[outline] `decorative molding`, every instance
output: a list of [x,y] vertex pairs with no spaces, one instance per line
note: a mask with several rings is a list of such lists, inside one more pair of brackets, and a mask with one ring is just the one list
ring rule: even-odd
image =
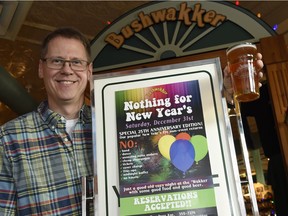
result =
[[159,61],[164,59],[180,57],[213,51],[227,48],[233,44],[242,41],[257,43],[262,38],[277,34],[269,26],[256,16],[250,12],[229,2],[195,1],[165,1],[163,2],[151,2],[134,9],[120,17],[100,33],[96,37],[92,43],[92,55],[94,72],[102,71]]

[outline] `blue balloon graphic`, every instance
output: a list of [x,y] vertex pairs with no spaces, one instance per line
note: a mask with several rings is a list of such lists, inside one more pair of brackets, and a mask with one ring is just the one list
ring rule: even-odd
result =
[[170,148],[170,156],[172,164],[178,169],[184,172],[184,173],[193,165],[195,158],[195,150],[193,146],[189,140],[179,139],[175,141],[174,141]]

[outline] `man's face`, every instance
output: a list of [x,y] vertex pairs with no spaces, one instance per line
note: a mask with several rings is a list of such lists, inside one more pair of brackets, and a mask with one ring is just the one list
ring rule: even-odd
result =
[[[84,71],[75,71],[70,67],[68,61],[64,64],[63,68],[59,69],[52,69],[47,67],[47,62],[43,61],[40,61],[39,66],[39,77],[43,78],[47,93],[48,97],[49,104],[60,105],[58,104],[79,103],[83,103],[84,99],[84,92],[92,73],[92,64],[89,64]],[[48,46],[48,50],[45,58],[54,58],[68,60],[82,60],[89,61],[84,47],[81,42],[75,39],[69,39],[61,37],[57,37],[50,41]]]

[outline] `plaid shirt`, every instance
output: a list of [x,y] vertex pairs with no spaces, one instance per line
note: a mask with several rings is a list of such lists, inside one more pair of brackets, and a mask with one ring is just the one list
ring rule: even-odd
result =
[[48,109],[47,102],[42,102],[39,106],[37,110],[20,117],[3,125],[0,130],[0,215],[61,215],[81,215],[81,176],[93,176],[93,170],[92,131],[91,113],[90,108],[85,105],[81,109],[79,119],[73,131],[72,137],[69,136],[65,129],[65,119],[60,115]]

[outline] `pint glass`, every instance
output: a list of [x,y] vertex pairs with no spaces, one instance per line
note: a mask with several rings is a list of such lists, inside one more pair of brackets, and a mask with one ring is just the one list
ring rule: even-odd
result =
[[227,54],[228,66],[230,70],[230,73],[234,90],[234,98],[239,102],[247,102],[255,100],[259,98],[259,90],[258,81],[259,83],[258,73],[255,66],[256,62],[256,58],[257,50],[256,45],[249,43],[241,43],[243,44],[238,44],[231,47],[227,49],[226,54]]

